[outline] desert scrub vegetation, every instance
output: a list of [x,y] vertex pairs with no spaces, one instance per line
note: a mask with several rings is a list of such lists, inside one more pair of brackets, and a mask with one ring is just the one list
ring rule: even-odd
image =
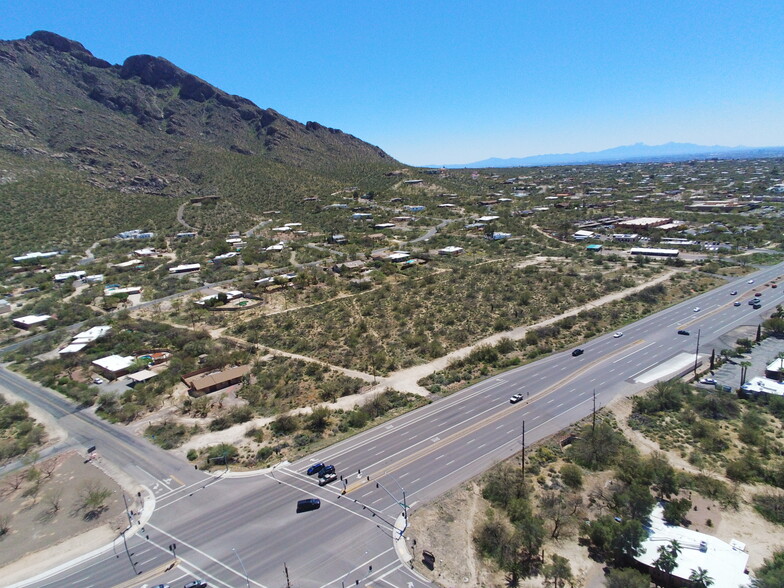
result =
[[[347,411],[341,409],[333,411],[325,407],[317,407],[309,414],[281,414],[265,427],[250,427],[246,433],[246,440],[240,446],[231,445],[234,449],[230,462],[241,468],[263,467],[282,460],[293,460],[414,409],[427,404],[427,400],[419,396],[387,389],[361,405]],[[200,462],[202,467],[221,467],[225,464],[219,459],[222,454],[221,446],[212,446],[188,452],[188,460]]]
[[23,455],[40,446],[46,438],[45,428],[29,416],[26,404],[22,402],[10,403],[4,397],[0,395],[0,463],[4,463],[10,459]]
[[629,425],[658,442],[662,449],[677,451],[695,466],[720,472],[734,482],[766,484],[784,489],[784,446],[779,432],[784,414],[784,399],[777,397],[739,398],[733,393],[696,389],[686,383],[676,380],[658,382],[647,394],[635,398]]
[[21,176],[17,182],[0,183],[0,199],[4,204],[4,221],[0,229],[0,254],[7,255],[52,249],[71,250],[82,249],[94,241],[114,235],[123,230],[155,226],[157,231],[174,226],[177,200],[145,194],[135,194],[132,198],[118,191],[102,189],[88,182],[86,176],[68,168],[64,165],[41,159],[18,158],[5,154],[9,164],[17,168],[33,168],[36,172]]
[[566,317],[549,325],[531,328],[522,339],[515,341],[505,338],[493,346],[480,346],[464,358],[452,361],[447,367],[420,380],[419,384],[438,394],[451,393],[481,378],[516,366],[551,352],[561,350],[617,328],[656,312],[688,296],[692,289],[692,279],[675,275],[668,284],[661,283],[643,289],[622,299]]
[[254,364],[249,383],[240,390],[239,395],[258,413],[264,415],[276,414],[295,408],[322,402],[334,402],[337,398],[358,393],[365,383],[361,380],[331,370],[322,364],[284,357],[276,356],[267,361],[260,361]]
[[382,285],[359,296],[329,301],[314,307],[297,309],[283,314],[259,317],[232,328],[232,333],[254,343],[312,356],[328,363],[356,369],[385,373],[438,357],[484,336],[561,313],[577,304],[581,304],[637,283],[643,270],[626,269],[582,275],[575,266],[557,267],[550,271],[542,271],[535,264],[516,269],[514,262],[500,261],[436,273],[426,268],[416,268],[402,279]]

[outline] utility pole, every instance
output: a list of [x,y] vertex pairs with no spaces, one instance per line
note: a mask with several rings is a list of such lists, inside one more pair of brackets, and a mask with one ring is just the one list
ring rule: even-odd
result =
[[595,434],[596,420],[596,396],[595,387],[593,390],[592,396],[593,400],[592,419],[592,435]]
[[520,485],[518,489],[518,498],[522,498],[524,493],[525,485],[525,420],[522,421],[521,437],[521,441],[522,445],[521,450],[521,478]]
[[697,374],[698,361],[699,353],[699,347],[701,330],[699,328],[698,331],[695,356],[694,370],[694,374],[695,378]]
[[286,586],[287,588],[291,588],[291,586],[288,572],[287,567],[285,561],[284,563],[284,568],[286,579]]

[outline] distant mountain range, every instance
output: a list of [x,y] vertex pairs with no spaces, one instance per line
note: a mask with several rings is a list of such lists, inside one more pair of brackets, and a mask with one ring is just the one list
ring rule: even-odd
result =
[[519,158],[491,158],[467,164],[453,164],[442,166],[424,166],[430,167],[465,168],[492,168],[542,166],[601,163],[680,161],[692,159],[726,158],[775,157],[784,155],[784,147],[769,147],[757,148],[740,146],[736,147],[698,145],[690,143],[680,143],[670,142],[662,145],[649,145],[642,143],[617,147],[595,152],[586,152],[538,155]]

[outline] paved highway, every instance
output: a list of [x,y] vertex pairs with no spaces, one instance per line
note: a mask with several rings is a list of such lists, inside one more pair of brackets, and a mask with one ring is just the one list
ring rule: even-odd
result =
[[[574,358],[569,350],[494,377],[323,450],[305,459],[257,476],[205,480],[201,475],[149,446],[144,451],[159,464],[143,468],[159,483],[176,478],[182,482],[158,491],[153,516],[128,543],[135,571],[119,542],[118,549],[86,559],[79,566],[27,585],[39,587],[68,585],[115,586],[140,574],[136,587],[166,581],[176,586],[195,576],[205,577],[213,586],[235,587],[244,585],[271,588],[285,585],[287,569],[293,586],[331,588],[370,583],[374,586],[417,587],[429,585],[409,568],[394,547],[394,520],[403,520],[404,507],[415,508],[521,450],[521,427],[525,420],[527,445],[554,433],[591,413],[594,389],[598,407],[621,395],[629,395],[650,385],[654,367],[665,365],[669,371],[686,371],[694,360],[699,329],[701,353],[709,354],[712,340],[737,326],[758,324],[759,315],[784,302],[784,286],[774,289],[765,284],[784,273],[784,263],[753,274],[754,284],[747,284],[747,276],[623,328],[623,338],[605,335],[580,345],[586,352]],[[322,488],[303,472],[316,460],[334,464],[344,479]],[[123,446],[137,447],[143,441],[124,435],[106,458],[140,462],[141,454],[123,458]],[[320,510],[296,515],[295,500],[316,496],[323,502]],[[174,545],[181,565],[163,573],[172,556],[168,546]],[[746,304],[754,292],[761,292],[763,306],[759,311]],[[524,401],[511,405],[508,399],[514,392],[524,394]],[[102,422],[97,429],[109,431],[122,430]],[[418,555],[429,546],[417,545],[413,555]],[[679,329],[689,330],[690,336],[677,335]]]

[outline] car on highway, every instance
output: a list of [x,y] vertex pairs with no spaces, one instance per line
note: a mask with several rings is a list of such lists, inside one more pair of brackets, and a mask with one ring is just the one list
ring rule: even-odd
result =
[[741,302],[739,301],[735,301],[733,305],[737,307],[741,306]]
[[739,293],[735,290],[730,292],[730,295],[733,296],[737,295]]
[[584,350],[579,348],[572,350],[572,356],[576,356],[575,357],[583,354],[584,352]]
[[614,338],[619,338],[623,336],[623,332],[617,331],[619,332],[615,332],[613,335]]
[[203,580],[199,579],[196,579],[184,585],[184,588],[207,588],[208,586],[207,582]]
[[774,289],[778,287],[779,286],[775,283],[773,283],[772,285],[771,283],[771,288],[775,288]]
[[523,400],[523,396],[521,393],[517,393],[510,397],[509,401],[512,405]]
[[755,283],[754,282],[754,281],[755,280],[751,279],[746,283],[751,284]]
[[687,336],[690,334],[689,331],[680,329],[682,330],[680,330],[677,331],[677,334],[681,335],[685,335]]
[[324,486],[336,480],[337,478],[337,474],[335,473],[331,473],[319,478],[319,486]]
[[319,471],[318,475],[320,479],[330,474],[334,474],[335,473],[335,469],[334,465],[326,465]]
[[699,312],[701,310],[699,306],[693,308],[693,312]]
[[153,588],[170,588],[170,585],[166,584],[159,584],[152,587]]
[[754,292],[754,297],[759,297],[763,294],[760,292],[756,292],[755,294]]
[[318,462],[310,466],[307,470],[307,475],[312,475],[321,472],[321,471],[325,466],[326,465],[322,462]]
[[302,499],[297,502],[296,511],[298,513],[305,512],[318,509],[320,508],[320,499],[314,498],[308,499]]
[[750,305],[753,305],[758,304],[762,301],[758,298],[754,298],[748,301],[749,306]]

